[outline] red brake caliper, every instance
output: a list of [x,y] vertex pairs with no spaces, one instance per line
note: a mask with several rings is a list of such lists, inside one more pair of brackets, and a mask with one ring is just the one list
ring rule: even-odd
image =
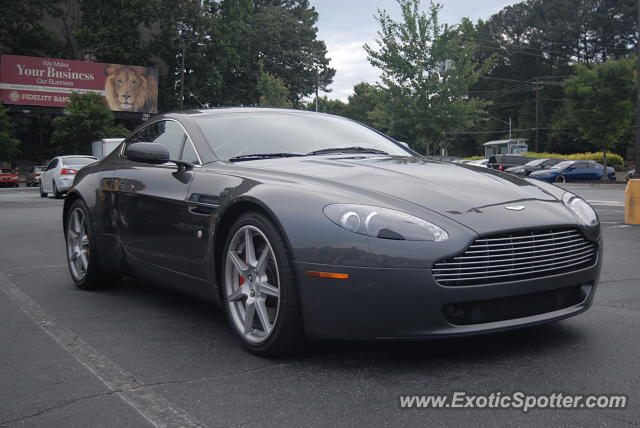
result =
[[[244,285],[245,281],[244,279],[240,274],[239,277],[239,286],[240,286]],[[246,265],[246,260],[244,260],[244,261]]]

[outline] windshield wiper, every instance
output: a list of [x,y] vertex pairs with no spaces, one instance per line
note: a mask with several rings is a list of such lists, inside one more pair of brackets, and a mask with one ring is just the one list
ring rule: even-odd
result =
[[335,153],[355,152],[377,154],[388,155],[388,153],[384,151],[376,149],[357,146],[352,146],[350,147],[343,147],[322,149],[314,151],[307,153],[307,155],[315,155]]
[[295,157],[304,156],[306,155],[295,153],[258,153],[254,154],[248,154],[236,156],[229,159],[229,162],[260,159],[278,158],[291,157]]

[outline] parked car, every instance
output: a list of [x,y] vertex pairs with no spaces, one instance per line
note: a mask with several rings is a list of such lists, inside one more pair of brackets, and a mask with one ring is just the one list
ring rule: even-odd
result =
[[532,157],[516,155],[508,155],[503,154],[499,155],[494,155],[489,157],[487,164],[489,168],[497,169],[503,171],[511,167],[520,166],[525,164],[537,158]]
[[627,181],[633,178],[635,174],[635,169],[628,171],[626,177],[626,181]]
[[469,162],[468,164],[471,165],[487,167],[488,161],[490,160],[486,159],[480,159],[478,160],[474,160]]
[[366,126],[339,116],[284,109],[227,108],[164,114],[147,121],[106,158],[80,170],[64,202],[63,215],[66,254],[71,278],[79,288],[90,289],[111,283],[120,275],[133,275],[221,303],[234,333],[249,351],[263,355],[286,354],[304,343],[305,337],[339,339],[414,339],[495,332],[563,319],[589,309],[593,299],[601,269],[602,235],[594,208],[578,196],[542,182],[531,182],[500,171],[429,160]]
[[528,176],[531,172],[541,170],[548,169],[557,164],[563,161],[562,159],[550,158],[541,158],[530,161],[521,166],[518,166],[507,168],[506,171],[517,175]]
[[95,157],[91,156],[75,155],[70,156],[59,156],[52,159],[47,166],[45,171],[40,175],[40,197],[47,197],[49,193],[53,193],[55,199],[59,199],[71,186],[75,177],[79,170],[85,166],[97,161]]
[[[601,180],[603,175],[603,165],[594,161],[572,161],[571,160],[561,162],[553,166],[549,169],[540,171],[533,171],[529,177],[549,182],[587,181],[592,181]],[[607,167],[607,175],[610,180],[615,180],[615,170],[611,167]]]
[[19,187],[19,173],[10,168],[0,168],[0,187]]
[[42,173],[46,170],[47,166],[34,166],[31,171],[26,177],[26,186],[29,187],[35,187],[35,186],[40,184],[40,178]]

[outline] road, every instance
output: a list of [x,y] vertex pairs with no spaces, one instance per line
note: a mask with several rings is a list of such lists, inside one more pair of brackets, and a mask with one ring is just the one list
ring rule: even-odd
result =
[[[270,360],[258,358],[243,351],[231,333],[221,310],[213,305],[129,279],[109,289],[89,292],[75,289],[66,268],[61,223],[62,200],[41,199],[35,189],[0,189],[0,426],[57,427],[126,427],[174,425],[193,426],[401,426],[418,425],[475,426],[520,425],[622,426],[640,424],[640,227],[623,225],[623,186],[567,185],[574,192],[593,202],[601,217],[604,234],[604,269],[594,306],[584,314],[558,323],[514,332],[478,337],[406,343],[364,343],[322,342],[294,358]],[[476,409],[402,410],[399,404],[399,394],[450,394],[456,390],[477,394],[523,392],[527,394],[593,394],[610,393],[627,395],[629,402],[625,410],[514,410]]]

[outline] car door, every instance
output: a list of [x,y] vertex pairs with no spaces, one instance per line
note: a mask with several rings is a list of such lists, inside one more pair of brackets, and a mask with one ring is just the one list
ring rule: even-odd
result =
[[594,161],[590,161],[589,163],[588,161],[588,176],[589,180],[601,180],[604,173],[604,166]]
[[[187,244],[192,237],[187,222],[187,205],[186,198],[194,173],[193,169],[179,168],[172,162],[160,165],[150,164],[133,161],[126,158],[126,148],[131,144],[138,142],[154,142],[163,144],[169,151],[171,159],[181,160],[185,144],[191,144],[186,132],[180,123],[174,120],[162,120],[150,124],[128,139],[121,154],[122,159],[117,172],[118,182],[116,193],[116,205],[118,230],[127,255],[148,263],[177,272],[186,273],[188,257]],[[190,147],[184,154],[194,149]]]
[[47,166],[46,170],[42,173],[41,177],[41,181],[42,187],[45,192],[52,192],[52,183],[54,176],[55,169],[57,168],[59,162],[59,158],[57,157],[52,159]]
[[586,162],[576,162],[572,165],[573,169],[570,172],[568,178],[570,178],[570,181],[574,181],[585,180],[589,179],[589,172],[588,167]]

